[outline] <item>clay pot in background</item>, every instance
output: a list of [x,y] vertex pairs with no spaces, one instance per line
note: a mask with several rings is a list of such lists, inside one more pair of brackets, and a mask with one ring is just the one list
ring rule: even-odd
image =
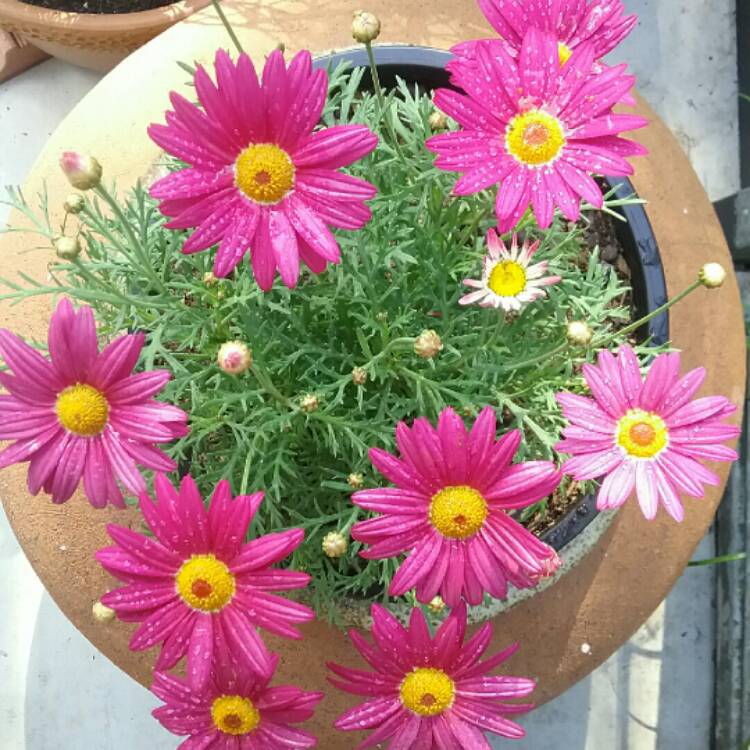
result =
[[187,16],[209,4],[210,0],[185,0],[151,10],[118,14],[86,14],[58,11],[27,4],[16,0],[0,0],[0,29],[4,29],[24,38],[31,44],[53,56],[80,66],[104,72],[111,69],[133,51]]

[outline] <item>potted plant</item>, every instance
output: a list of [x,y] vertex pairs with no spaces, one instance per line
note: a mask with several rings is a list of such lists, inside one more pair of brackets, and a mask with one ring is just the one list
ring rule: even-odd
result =
[[[306,605],[263,592],[309,587],[306,599],[322,616],[341,617],[340,599],[406,597],[408,632],[384,608],[373,609],[375,648],[355,636],[355,646],[378,669],[382,716],[355,709],[337,722],[342,731],[369,727],[396,746],[481,747],[481,728],[516,737],[520,730],[501,716],[527,707],[512,704],[482,716],[455,693],[485,670],[468,670],[462,644],[468,604],[505,599],[510,585],[533,592],[561,566],[557,553],[533,534],[535,520],[561,527],[589,489],[604,509],[620,506],[634,490],[646,518],[654,518],[659,502],[676,521],[683,515],[675,489],[697,494],[713,477],[693,457],[731,460],[732,451],[720,445],[738,432],[723,421],[733,408],[722,396],[688,405],[701,373],[678,380],[679,358],[657,348],[666,338],[666,309],[699,287],[720,287],[724,270],[709,262],[688,288],[667,302],[649,224],[627,184],[618,195],[584,177],[583,161],[628,173],[622,153],[638,153],[635,145],[611,135],[643,121],[609,111],[633,85],[619,71],[596,68],[590,43],[565,57],[556,40],[532,29],[521,42],[519,61],[483,42],[450,63],[451,81],[470,96],[443,87],[434,97],[423,89],[446,82],[439,66],[424,65],[432,51],[384,48],[369,93],[364,71],[299,54],[287,64],[277,49],[264,63],[263,90],[248,56],[216,55],[216,82],[200,67],[194,77],[201,108],[174,94],[166,125],[152,125],[151,138],[175,158],[156,182],[119,202],[105,186],[97,160],[68,153],[62,167],[80,193],[68,201],[69,220],[60,233],[43,218],[36,223],[58,251],[51,285],[16,290],[17,299],[60,289],[95,308],[103,336],[127,330],[99,355],[90,307],[59,303],[50,328],[50,365],[7,332],[0,343],[15,380],[6,376],[9,437],[19,438],[0,461],[30,460],[29,486],[65,503],[81,478],[92,504],[123,503],[122,488],[139,497],[143,521],[157,539],[117,526],[108,529],[115,544],[98,552],[100,564],[127,584],[102,598],[123,619],[142,623],[130,644],[136,650],[162,643],[154,689],[167,705],[156,716],[179,734],[194,720],[209,734],[249,735],[272,746],[282,735],[311,747],[309,737],[277,724],[307,718],[322,695],[285,687],[288,711],[275,714],[268,681],[277,664],[254,626],[288,638],[312,614]],[[624,208],[641,224],[617,235],[614,224],[582,221],[573,188],[610,212]],[[514,111],[496,124],[478,103],[507,90],[503,75],[524,77]],[[494,183],[482,169],[504,146],[507,171],[496,203],[484,191]],[[434,663],[421,605],[443,622],[434,636],[455,659]],[[177,493],[173,481],[157,474],[153,503],[136,463],[163,472],[178,468],[186,477]],[[357,694],[374,679],[333,664],[333,683]],[[553,164],[548,201],[524,190],[536,167]],[[374,19],[358,16],[353,30],[373,63]],[[532,681],[492,678],[505,695],[525,696]],[[597,100],[607,101],[574,125],[561,119]],[[378,79],[393,54],[405,83]],[[454,169],[470,173],[454,190],[476,196],[450,197]],[[166,672],[187,653],[186,681]],[[485,77],[482,65],[504,88],[471,88]],[[486,647],[491,627],[481,627],[474,661]],[[31,389],[47,407],[27,414]],[[615,243],[609,263],[590,248]],[[556,452],[568,454],[565,490]],[[155,447],[177,438],[169,458]],[[651,338],[629,338],[649,322]],[[129,374],[140,357],[146,371]],[[292,555],[284,570],[270,566]],[[20,195],[16,206],[33,216]]]
[[51,55],[80,66],[107,72],[130,53],[171,26],[208,4],[210,0],[182,0],[175,2],[168,0],[109,1],[83,0],[38,0],[27,2],[20,0],[0,0],[0,28],[18,34],[37,47]]

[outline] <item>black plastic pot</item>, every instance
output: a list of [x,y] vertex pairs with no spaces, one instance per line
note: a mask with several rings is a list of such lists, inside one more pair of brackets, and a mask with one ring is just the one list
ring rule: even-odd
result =
[[[624,215],[628,222],[615,221],[614,228],[630,270],[634,311],[638,319],[667,302],[666,284],[658,245],[643,205],[629,205],[619,209]],[[385,45],[374,47],[374,55],[381,83],[386,88],[394,86],[398,77],[412,85],[417,84],[426,91],[443,87],[452,88],[445,66],[453,57],[450,52],[433,48],[408,45]],[[595,495],[585,497],[552,527],[539,536],[558,551],[579,534],[596,517]],[[365,48],[356,48],[318,57],[314,62],[316,67],[334,68],[345,61],[355,67],[370,68]],[[654,344],[665,344],[669,337],[668,314],[664,312],[650,321],[641,334],[642,339],[650,338]],[[625,177],[609,178],[605,176],[604,181],[619,199],[636,195],[634,187]],[[367,89],[372,87],[371,77],[366,73],[361,84]]]

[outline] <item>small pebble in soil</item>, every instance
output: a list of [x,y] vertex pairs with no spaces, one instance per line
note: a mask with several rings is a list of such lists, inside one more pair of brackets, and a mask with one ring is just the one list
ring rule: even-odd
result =
[[608,263],[615,263],[619,255],[619,249],[616,245],[612,244],[607,244],[601,248],[600,254],[602,260]]
[[581,651],[582,653],[587,655],[591,653],[591,648],[590,644],[584,642],[581,646]]

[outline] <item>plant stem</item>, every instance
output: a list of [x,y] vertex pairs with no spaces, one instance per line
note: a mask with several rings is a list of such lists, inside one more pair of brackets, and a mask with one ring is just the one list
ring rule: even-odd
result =
[[161,279],[155,271],[142,244],[136,236],[128,219],[125,215],[117,201],[101,183],[95,190],[97,194],[106,202],[119,222],[119,225],[130,243],[134,251],[143,265],[144,271],[149,278],[157,285],[157,288],[163,289],[163,284]]
[[405,162],[405,158],[390,118],[391,112],[390,107],[385,98],[380,81],[378,69],[375,60],[372,45],[368,40],[365,45],[369,63],[374,90],[380,104],[381,116],[384,120],[390,138],[400,158]]
[[706,559],[691,561],[688,564],[689,567],[693,567],[739,561],[746,559],[747,555],[744,551],[739,553],[729,554]]
[[290,404],[289,399],[284,396],[275,386],[265,371],[256,362],[251,369],[258,382],[264,390],[281,404],[289,408]]
[[219,0],[211,0],[213,6],[217,14],[225,28],[229,36],[240,54],[244,53],[244,50],[234,30],[221,7]]
[[646,323],[672,307],[690,294],[703,284],[700,280],[696,280],[683,291],[656,309],[646,315],[640,319],[600,340],[592,342],[592,346],[601,347],[605,345],[615,338],[628,334],[636,330]]
[[[625,327],[594,341],[589,345],[593,349],[601,349],[613,340],[626,335],[636,330],[646,323],[672,307],[690,294],[702,284],[701,280],[696,280],[684,290],[661,306],[634,322]],[[550,359],[567,350],[569,345],[564,344],[552,350],[536,357],[509,365],[503,370],[510,371],[527,367]]]

